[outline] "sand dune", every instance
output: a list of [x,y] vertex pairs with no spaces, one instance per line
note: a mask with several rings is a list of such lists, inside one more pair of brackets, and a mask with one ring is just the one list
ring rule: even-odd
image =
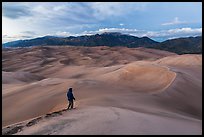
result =
[[185,66],[183,65],[188,66],[186,65],[195,66],[201,66],[202,64],[202,55],[194,55],[186,54],[184,55],[177,55],[163,58],[156,61],[157,63],[162,64],[168,65],[179,66]]
[[[28,127],[25,126],[21,132],[15,132],[18,134],[201,134],[202,111],[202,55],[177,55],[173,53],[157,50],[141,48],[135,48],[113,47],[113,48],[102,46],[100,47],[35,47],[27,49],[14,49],[2,51],[3,63],[2,72],[3,76],[2,89],[2,125],[4,134],[8,130],[7,126],[14,127],[13,131],[18,128],[17,123],[39,117],[43,117],[48,113],[59,111],[67,107],[66,91],[68,87],[73,87],[76,100],[75,104],[77,108],[72,111],[64,111],[62,115],[50,119],[43,118],[38,124]],[[11,55],[14,58],[10,59]]]
[[38,76],[38,75],[27,72],[4,72],[3,70],[2,75],[2,83],[5,84],[20,83],[27,83],[41,80],[45,77],[41,76]]
[[133,89],[133,88],[138,92],[153,92],[163,90],[169,86],[176,76],[176,73],[175,73],[171,71],[167,68],[156,65],[151,63],[152,62],[138,61],[140,62],[135,62],[128,64],[121,68],[115,71],[108,73],[105,74],[101,76],[99,76],[99,79],[102,79],[102,81],[109,81],[109,84],[116,84],[116,85],[120,84],[121,86],[123,85],[128,87]]
[[[164,134],[171,135],[194,135],[202,131],[201,126],[201,122],[195,119],[194,119],[180,115],[176,115],[177,119],[175,119],[175,114],[168,113],[168,118],[165,116],[153,115],[145,113],[136,112],[128,109],[124,109],[115,107],[106,107],[93,106],[85,108],[77,109],[71,111],[63,111],[54,113],[28,121],[21,123],[17,128],[22,131],[15,134],[18,135],[23,135],[27,134],[40,135],[44,134],[45,135],[56,135],[60,133],[62,135],[74,135],[78,134],[87,135],[96,135],[100,134],[105,135],[130,135],[134,134],[141,135],[145,134],[148,135],[160,135]],[[14,134],[16,132],[13,127],[13,130],[6,129]],[[149,124],[143,124],[147,122]]]

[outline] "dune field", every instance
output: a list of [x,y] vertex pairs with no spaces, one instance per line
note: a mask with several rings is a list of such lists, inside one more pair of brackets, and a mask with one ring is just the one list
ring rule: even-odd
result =
[[[95,47],[50,46],[40,47],[28,48],[2,49],[2,133],[5,134],[103,134],[197,134],[202,134],[202,54],[189,54],[179,55],[170,52],[152,49],[142,48],[110,47],[103,46]],[[70,110],[65,110],[68,104],[66,96],[66,92],[69,87],[73,87],[73,92],[76,99],[75,104],[76,109]]]

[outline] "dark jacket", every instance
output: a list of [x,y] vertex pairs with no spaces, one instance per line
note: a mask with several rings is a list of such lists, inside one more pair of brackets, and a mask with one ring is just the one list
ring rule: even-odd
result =
[[69,101],[73,101],[73,98],[75,100],[74,96],[73,95],[72,90],[69,90],[67,93],[67,97]]

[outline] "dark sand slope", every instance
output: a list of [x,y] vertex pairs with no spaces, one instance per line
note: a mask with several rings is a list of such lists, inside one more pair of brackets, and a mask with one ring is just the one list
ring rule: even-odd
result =
[[[117,48],[101,47],[90,48],[86,47],[37,47],[29,49],[16,49],[12,51],[3,51],[3,83],[3,117],[2,126],[5,127],[12,124],[11,128],[3,128],[2,131],[5,135],[8,130],[17,131],[18,127],[17,123],[25,121],[19,125],[25,125],[34,118],[41,116],[40,120],[35,125],[29,126],[22,126],[20,132],[10,132],[18,134],[202,134],[202,72],[202,55],[176,55],[172,53],[149,49],[141,48],[130,49],[122,47]],[[53,114],[61,114],[47,119],[44,114],[62,110],[67,107],[66,94],[66,90],[69,86],[73,87],[76,98],[76,109],[72,111],[57,112]],[[25,81],[23,75],[29,75],[32,80]],[[9,57],[13,56],[20,61],[19,64]],[[23,72],[22,78],[17,78],[19,72]],[[20,59],[25,59],[22,63]],[[12,75],[7,75],[7,73],[12,73]]]

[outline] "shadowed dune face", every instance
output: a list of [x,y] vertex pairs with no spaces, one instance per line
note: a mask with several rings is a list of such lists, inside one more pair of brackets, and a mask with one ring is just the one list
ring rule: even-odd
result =
[[41,80],[45,78],[42,76],[38,76],[38,75],[27,72],[4,72],[3,70],[2,75],[2,84],[7,84],[22,83],[27,83],[36,81],[40,81]]
[[[202,55],[178,55],[169,52],[152,49],[141,48],[109,47],[104,46],[98,47],[77,47],[61,46],[59,47],[39,47],[12,49],[3,49],[2,54],[2,75],[3,73],[2,90],[2,116],[2,126],[6,126],[46,114],[50,112],[61,110],[67,107],[67,100],[66,96],[67,88],[73,87],[74,93],[76,100],[75,104],[78,109],[93,106],[114,107],[157,116],[167,117],[171,116],[176,121],[179,115],[195,119],[200,122],[195,125],[199,125],[202,118],[202,59]],[[180,125],[186,125],[183,121]],[[147,119],[151,121],[151,116]]]

